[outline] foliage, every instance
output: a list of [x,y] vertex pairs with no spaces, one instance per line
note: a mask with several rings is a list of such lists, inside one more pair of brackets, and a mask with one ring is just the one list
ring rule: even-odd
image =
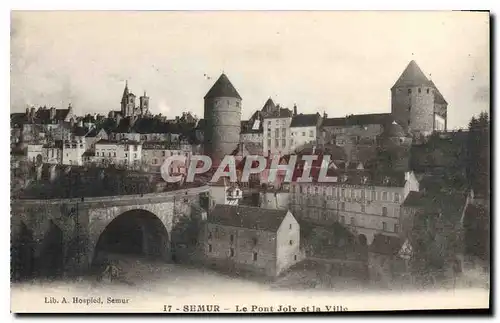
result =
[[469,184],[477,194],[489,196],[490,192],[490,180],[489,182],[490,166],[489,162],[490,156],[490,122],[488,113],[482,112],[478,118],[473,117],[469,124],[469,134],[467,144],[467,167],[466,171]]

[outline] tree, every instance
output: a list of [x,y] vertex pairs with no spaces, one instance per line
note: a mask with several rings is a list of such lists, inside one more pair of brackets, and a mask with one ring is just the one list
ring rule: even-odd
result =
[[469,123],[469,132],[467,140],[467,166],[466,172],[469,185],[479,195],[489,196],[490,192],[489,178],[490,172],[489,158],[490,156],[490,122],[488,113],[482,112],[477,119],[474,116]]

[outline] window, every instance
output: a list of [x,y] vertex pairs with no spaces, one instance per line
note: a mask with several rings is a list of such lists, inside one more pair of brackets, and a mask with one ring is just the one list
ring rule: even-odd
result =
[[109,157],[111,157],[111,152],[108,153]]
[[270,126],[271,128],[271,123],[272,123],[270,119],[267,123],[269,128]]
[[275,147],[279,147],[279,139],[275,139]]
[[297,259],[297,255],[294,255],[294,261],[298,260]]
[[234,236],[232,233],[230,236],[230,242],[233,243],[234,241]]
[[299,193],[303,193],[303,191],[302,186],[299,186]]
[[344,224],[345,222],[345,216],[341,216],[341,223]]
[[271,145],[271,139],[268,139],[267,142],[267,146],[270,147]]
[[99,152],[96,152],[96,156],[99,156]]
[[134,151],[137,151],[138,147],[137,149],[138,146],[137,145],[133,145]]
[[382,199],[383,201],[387,201],[387,192],[383,192],[382,195]]
[[257,242],[257,238],[253,238],[252,241],[253,245],[256,246],[258,241]]
[[428,87],[426,91],[427,93],[428,95],[429,93],[429,89]]
[[387,207],[382,207],[382,214],[383,216],[387,216]]
[[134,158],[137,158],[137,154],[135,152],[134,154]]
[[288,129],[284,128],[282,130],[282,137],[286,137],[286,133],[287,131],[286,130]]
[[306,134],[305,132],[304,132],[302,132],[302,136],[304,136],[305,138]]
[[114,152],[114,157],[116,157],[116,152]]
[[257,252],[254,252],[253,255],[253,261],[257,261]]
[[230,248],[230,257],[234,257],[234,248]]
[[351,192],[351,199],[355,199],[355,197],[356,193],[354,189],[352,189]]
[[399,225],[398,224],[394,224],[394,232],[397,233],[399,232]]
[[361,191],[361,199],[365,199],[365,191],[363,188]]
[[314,137],[314,133],[313,130],[310,130],[309,132],[309,136],[312,137]]
[[371,193],[371,200],[374,201],[376,200],[376,193],[377,192],[373,191]]
[[421,93],[421,88],[418,88],[418,93]]
[[162,156],[165,157],[166,156],[166,152],[164,151],[162,151]]
[[286,147],[286,139],[282,139],[282,146],[283,148]]
[[208,251],[211,252],[212,252],[212,246],[210,243],[208,246]]
[[395,202],[399,202],[400,201],[399,198],[399,193],[394,193],[394,200]]
[[354,217],[351,217],[350,220],[350,224],[353,225],[354,225]]
[[153,164],[157,164],[157,159],[153,159]]
[[293,240],[289,240],[289,245],[293,245]]
[[290,224],[289,227],[290,231],[292,228],[292,224]]
[[345,203],[343,202],[339,205],[341,205],[341,210],[344,211],[345,211]]
[[278,138],[279,136],[279,129],[275,129],[275,137]]
[[383,231],[387,231],[387,223],[385,222],[382,223]]
[[345,189],[342,188],[341,191],[341,197],[344,198],[345,198]]
[[361,212],[364,213],[365,213],[365,205],[361,205]]

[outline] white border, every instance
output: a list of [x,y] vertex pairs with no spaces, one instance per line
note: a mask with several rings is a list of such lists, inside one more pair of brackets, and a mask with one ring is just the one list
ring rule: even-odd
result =
[[[396,1],[372,1],[368,0],[362,1],[349,1],[336,3],[316,0],[301,1],[288,1],[271,3],[267,0],[230,1],[224,0],[166,2],[162,4],[158,1],[145,0],[139,1],[121,0],[104,3],[102,0],[72,1],[53,0],[39,1],[18,0],[20,1],[2,1],[0,5],[2,6],[0,21],[2,25],[1,41],[4,45],[2,53],[2,77],[3,84],[1,90],[4,106],[10,106],[9,99],[10,81],[9,77],[10,43],[10,10],[147,10],[246,10],[457,10],[480,9],[491,10],[495,13],[499,2],[494,0],[488,1],[457,0],[445,1],[423,0],[408,2]],[[2,213],[6,222],[1,226],[2,248],[0,249],[5,260],[4,265],[1,269],[3,275],[2,322],[15,319],[10,313],[9,255],[10,237],[8,219],[10,201],[9,196],[10,189],[7,178],[10,176],[7,172],[9,160],[4,157],[1,168],[4,185],[2,185],[1,204],[5,209]],[[6,123],[0,129],[6,133],[1,136],[7,152],[9,143],[7,140],[9,127],[7,114],[1,120]],[[111,318],[100,317],[95,319],[99,321],[110,320]],[[494,131],[497,144],[499,143],[498,131]],[[174,317],[158,317],[157,320],[171,319]],[[29,318],[24,321],[34,321],[35,318]],[[495,191],[495,200],[500,201]],[[50,320],[53,318],[36,318],[46,320]],[[113,318],[114,321],[122,318]],[[62,320],[70,320],[69,317]]]

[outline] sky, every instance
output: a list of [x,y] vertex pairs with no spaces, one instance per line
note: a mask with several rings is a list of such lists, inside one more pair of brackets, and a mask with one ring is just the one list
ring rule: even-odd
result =
[[16,12],[11,13],[11,112],[21,112],[30,106],[66,108],[70,102],[77,114],[96,113],[107,114],[111,110],[118,110],[126,79],[130,90],[140,97],[145,91],[150,98],[150,112],[173,118],[187,110],[203,118],[203,97],[223,71],[242,96],[242,118],[246,119],[270,97],[277,103],[290,108],[296,103],[299,113],[327,112],[328,117],[340,117],[350,114],[381,113],[390,112],[390,89],[411,60],[415,60],[426,75],[432,79],[448,102],[448,126],[452,129],[466,127],[471,117],[489,109],[490,74],[489,13],[467,12],[346,12],[319,11],[227,12],[94,11]]

